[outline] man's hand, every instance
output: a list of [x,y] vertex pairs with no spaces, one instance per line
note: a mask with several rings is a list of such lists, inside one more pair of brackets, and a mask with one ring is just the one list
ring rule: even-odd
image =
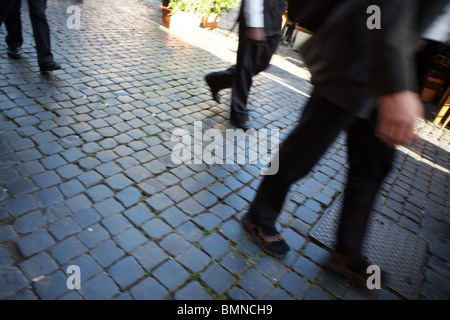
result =
[[415,136],[414,131],[414,125],[417,118],[424,116],[424,107],[418,95],[410,90],[380,97],[378,101],[378,122],[376,132],[377,136],[387,144],[392,147],[399,145],[406,145],[412,142]]
[[246,34],[248,39],[249,39],[259,45],[263,45],[265,40],[266,40],[266,36],[265,33],[264,28],[259,28],[249,27]]

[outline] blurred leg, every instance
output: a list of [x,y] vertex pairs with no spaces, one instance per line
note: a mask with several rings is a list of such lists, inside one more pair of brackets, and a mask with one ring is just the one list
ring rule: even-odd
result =
[[334,141],[341,131],[354,121],[356,117],[325,99],[318,92],[313,92],[310,99],[306,105],[298,125],[281,145],[279,153],[279,170],[275,175],[265,176],[259,188],[249,211],[249,217],[253,223],[263,228],[265,234],[271,235],[276,233],[275,224],[277,218],[281,211],[286,196],[290,187],[293,183],[307,175]]
[[395,149],[391,148],[374,135],[376,119],[376,113],[374,112],[369,120],[358,119],[348,130],[348,156],[349,168],[348,179],[344,194],[344,200],[338,232],[336,249],[342,253],[353,255],[360,255],[363,240],[368,220],[379,189],[386,176],[390,170],[395,153]]
[[245,34],[247,28],[240,28],[238,54],[236,67],[234,70],[234,76],[232,80],[231,118],[241,121],[247,121],[249,118],[249,110],[247,106],[248,98],[253,81],[253,77],[268,67],[271,59],[279,43],[279,37],[268,37],[263,45],[257,45],[252,41],[248,40]]
[[47,0],[28,0],[30,15],[36,46],[38,58],[38,62],[41,64],[46,62],[53,61],[53,56],[51,52],[51,48],[50,31],[48,23],[46,18],[46,14]]
[[21,0],[15,0],[11,5],[9,12],[6,16],[5,21],[5,26],[7,31],[6,42],[8,46],[8,49],[13,50],[21,47],[23,43],[22,31],[21,14]]
[[232,118],[238,121],[247,121],[249,118],[249,112],[247,108],[247,101],[252,83],[252,81],[255,58],[257,54],[255,46],[252,42],[247,39],[245,26],[240,26],[239,33],[239,41],[236,66],[233,75],[232,83],[231,106],[231,118]]
[[2,25],[6,18],[14,2],[14,0],[3,0],[1,1],[0,2],[0,26]]
[[214,72],[210,73],[206,76],[208,83],[212,88],[218,91],[223,89],[230,88],[231,88],[234,74],[236,67],[237,66],[233,66],[223,71]]

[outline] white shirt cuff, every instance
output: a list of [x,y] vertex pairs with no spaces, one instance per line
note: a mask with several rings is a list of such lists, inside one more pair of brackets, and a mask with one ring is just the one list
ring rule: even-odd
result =
[[264,0],[248,0],[246,1],[245,2],[244,11],[246,22],[247,27],[264,28]]

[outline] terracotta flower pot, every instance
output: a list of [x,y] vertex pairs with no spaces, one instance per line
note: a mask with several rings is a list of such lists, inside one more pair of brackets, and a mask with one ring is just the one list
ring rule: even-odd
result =
[[219,22],[221,17],[221,15],[210,13],[209,15],[205,16],[203,16],[201,26],[204,28],[214,29],[217,28]]
[[161,6],[162,14],[162,19],[163,25],[164,27],[169,28],[170,26],[170,22],[171,18],[170,13],[171,11],[167,7]]

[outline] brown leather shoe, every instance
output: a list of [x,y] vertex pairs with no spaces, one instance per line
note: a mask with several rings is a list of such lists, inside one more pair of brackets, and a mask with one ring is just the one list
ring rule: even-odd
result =
[[330,259],[326,262],[326,267],[335,272],[344,276],[348,278],[356,278],[362,280],[367,280],[370,275],[367,272],[367,268],[369,267],[370,263],[362,257],[354,255],[349,255],[343,254],[336,250],[332,252]]
[[257,226],[249,219],[248,214],[243,216],[241,221],[243,226],[250,234],[252,238],[259,247],[266,253],[277,258],[281,259],[285,257],[287,253],[290,249],[282,236],[278,233],[274,235],[265,235],[261,227]]

